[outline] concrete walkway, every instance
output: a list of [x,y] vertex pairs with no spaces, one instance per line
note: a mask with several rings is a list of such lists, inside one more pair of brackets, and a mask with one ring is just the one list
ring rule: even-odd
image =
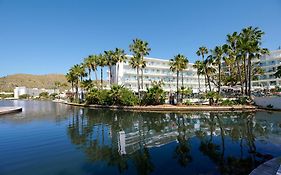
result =
[[281,157],[277,157],[277,158],[272,159],[262,164],[255,169],[249,174],[251,175],[280,175],[281,171],[281,166],[280,168],[281,162]]
[[0,107],[0,115],[5,114],[19,112],[23,111],[22,110],[22,108],[20,107]]

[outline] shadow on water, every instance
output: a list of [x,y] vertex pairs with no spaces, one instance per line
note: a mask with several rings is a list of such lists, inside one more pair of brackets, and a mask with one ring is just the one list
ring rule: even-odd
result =
[[[163,148],[162,152],[165,156],[169,156],[173,163],[169,163],[174,172],[185,169],[184,172],[192,174],[204,173],[221,174],[248,174],[256,167],[260,164],[270,159],[274,156],[269,153],[260,152],[257,148],[256,144],[262,144],[259,140],[265,140],[271,135],[276,135],[280,134],[280,122],[274,122],[275,118],[265,120],[254,113],[190,113],[184,114],[166,113],[144,113],[117,111],[84,109],[78,108],[73,108],[72,115],[67,128],[67,132],[71,142],[84,152],[89,160],[93,163],[104,162],[109,167],[117,168],[119,173],[138,174],[161,174],[169,174],[164,170],[169,167],[161,167],[162,160],[156,157],[155,148]],[[191,168],[196,164],[194,163],[207,158],[208,161],[199,163],[203,165],[200,170]],[[210,167],[205,170],[204,166]]]

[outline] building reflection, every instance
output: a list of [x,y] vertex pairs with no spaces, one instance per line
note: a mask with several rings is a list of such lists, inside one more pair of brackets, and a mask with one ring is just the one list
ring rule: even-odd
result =
[[[261,120],[252,113],[189,113],[185,114],[165,113],[139,113],[119,111],[97,110],[73,108],[73,113],[68,126],[68,134],[73,144],[86,153],[90,160],[95,161],[106,161],[108,165],[117,167],[120,173],[127,171],[129,167],[128,161],[135,162],[131,165],[140,174],[148,174],[154,171],[154,166],[151,157],[150,148],[163,146],[172,143],[176,143],[172,157],[180,166],[186,167],[192,162],[194,158],[191,153],[193,146],[190,140],[197,139],[200,141],[199,149],[202,154],[210,159],[218,167],[220,174],[247,174],[254,168],[263,162],[271,158],[272,155],[257,152],[256,145],[257,138],[264,140],[270,136],[271,138],[281,134],[280,123],[275,123],[274,118],[267,120]],[[231,142],[240,145],[240,151],[239,155],[226,154],[226,142]]]

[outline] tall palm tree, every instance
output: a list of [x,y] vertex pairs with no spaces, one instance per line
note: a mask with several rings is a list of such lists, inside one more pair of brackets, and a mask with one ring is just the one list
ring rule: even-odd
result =
[[[183,72],[183,70],[187,68],[188,59],[183,55],[179,54],[175,56],[174,55],[174,59],[171,59],[169,63],[170,67],[170,71],[171,69],[174,73],[175,71],[177,75],[177,104],[179,101],[179,73],[182,72]],[[183,73],[182,75],[182,88],[183,86]],[[183,99],[183,95],[182,93],[182,97]]]
[[198,84],[199,86],[198,92],[200,92],[200,88],[201,90],[200,85],[200,75],[203,75],[204,71],[202,70],[204,69],[203,64],[201,61],[197,60],[193,66],[193,68],[197,69]]
[[84,58],[84,65],[85,67],[88,71],[88,79],[91,80],[91,75],[92,67],[92,63],[91,56],[86,57],[88,58]]
[[252,71],[251,67],[252,67],[251,63],[253,59],[259,59],[262,54],[267,54],[269,53],[268,49],[264,48],[261,48],[261,41],[262,37],[265,33],[258,28],[259,27],[253,28],[251,25],[250,27],[244,28],[241,32],[239,36],[238,44],[244,57],[244,67],[245,81],[245,85],[246,93],[244,93],[250,97],[251,97],[251,87]]
[[140,86],[139,73],[140,68],[141,70],[142,63],[142,59],[141,61],[140,57],[134,56],[132,57],[131,57],[129,61],[129,65],[134,69],[136,69],[137,73],[137,82],[138,96],[140,100]]
[[142,64],[140,67],[141,71],[142,90],[143,88],[143,70],[146,66],[144,59],[144,55],[145,56],[149,55],[149,53],[151,50],[151,48],[149,48],[148,43],[145,41],[138,39],[134,39],[132,44],[129,45],[130,51],[133,52],[134,57],[139,57],[140,61],[138,62]]
[[96,55],[89,55],[88,57],[84,59],[84,67],[88,69],[88,76],[90,81],[91,79],[91,71],[94,71],[95,73],[95,79],[97,82],[97,74],[98,60],[98,56]]
[[[72,70],[75,75],[76,78],[77,76],[76,83],[76,100],[78,100],[78,88],[79,82],[80,80],[80,85],[83,80],[83,78],[87,76],[87,73],[85,72],[85,68],[83,64],[77,64],[75,65],[70,69]],[[81,99],[83,99],[83,90],[81,89]],[[81,88],[81,86],[79,87]]]
[[109,77],[110,75],[109,80],[110,78],[109,83],[111,85],[113,81],[112,78],[112,66],[116,64],[116,63],[113,56],[114,55],[114,51],[110,50],[108,51],[104,51],[104,55],[106,59],[107,66],[109,67]]
[[217,84],[218,88],[218,93],[220,96],[221,82],[221,67],[223,54],[224,54],[222,46],[216,46],[214,50],[212,50],[212,52],[214,60],[214,63],[217,67],[218,65],[218,86]]
[[71,83],[71,88],[73,93],[74,83],[76,80],[76,79],[75,75],[73,71],[71,71],[71,68],[68,73],[65,75],[67,82]]
[[126,61],[127,57],[125,55],[125,51],[123,49],[117,48],[116,48],[113,54],[114,63],[115,61],[116,63],[116,82],[118,85],[119,70],[119,64]]
[[98,57],[98,66],[100,66],[100,71],[101,83],[100,81],[101,85],[101,89],[103,89],[103,70],[104,66],[108,65],[107,64],[107,61],[105,56],[103,54],[99,54]]
[[[207,53],[208,55],[208,50],[205,46],[201,46],[201,48],[200,46],[196,53],[198,56],[202,56],[202,62],[204,63],[205,62],[204,57]],[[205,87],[206,92],[207,90],[207,83],[206,85],[207,81],[206,78],[207,80],[206,73],[206,68],[203,69],[204,73]]]

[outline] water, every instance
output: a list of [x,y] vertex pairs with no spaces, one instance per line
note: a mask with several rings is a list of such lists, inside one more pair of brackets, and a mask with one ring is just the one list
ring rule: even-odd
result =
[[187,113],[183,114],[165,113],[143,113],[88,109],[75,107],[44,101],[0,101],[0,106],[22,106],[24,110],[20,113],[0,116],[0,175],[51,175],[77,174],[81,175],[102,174],[209,174],[247,174],[261,163],[274,157],[281,156],[281,113],[269,113],[265,112],[249,113]]

